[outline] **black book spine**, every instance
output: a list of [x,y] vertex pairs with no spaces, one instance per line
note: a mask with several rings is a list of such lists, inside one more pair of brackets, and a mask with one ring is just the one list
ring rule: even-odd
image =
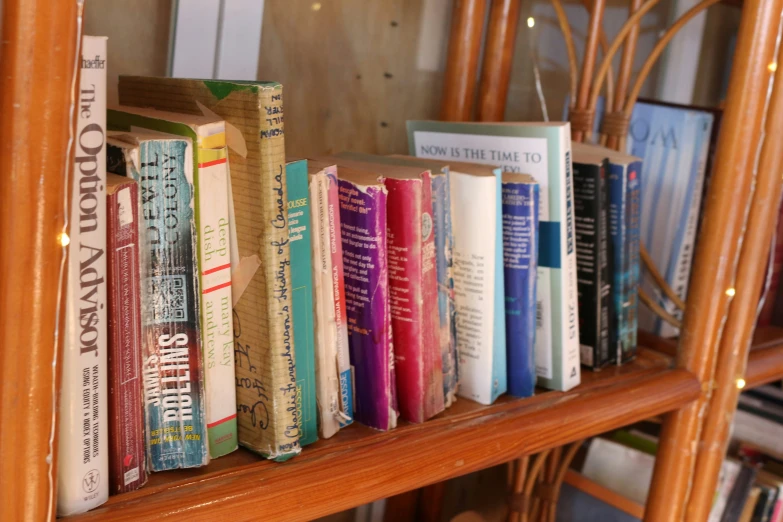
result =
[[739,518],[752,488],[757,472],[756,468],[745,465],[744,464],[728,497],[720,522],[736,522]]
[[582,365],[595,369],[599,369],[613,361],[615,356],[610,337],[610,319],[612,315],[611,274],[609,243],[609,204],[607,176],[607,165],[585,164],[574,162],[574,200],[576,229],[580,351]]

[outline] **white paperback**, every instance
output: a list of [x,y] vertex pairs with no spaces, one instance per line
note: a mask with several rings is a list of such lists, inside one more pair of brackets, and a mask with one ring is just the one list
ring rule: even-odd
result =
[[452,212],[452,225],[454,238],[453,251],[453,272],[456,315],[457,347],[459,358],[460,386],[457,394],[483,404],[491,404],[495,398],[493,391],[494,328],[496,313],[505,321],[504,311],[495,309],[495,276],[497,248],[497,221],[493,219],[497,211],[497,187],[499,180],[492,174],[483,176],[450,170],[451,202],[456,212]]
[[330,216],[329,208],[330,174],[336,179],[336,167],[330,167],[321,171],[314,167],[310,169],[311,225],[314,301],[317,406],[319,418],[319,435],[323,438],[331,437],[343,426],[350,422],[351,411],[344,411],[346,404],[343,395],[341,375],[349,375],[350,369],[348,353],[347,322],[339,320],[340,312],[336,306],[341,296],[335,294],[335,268],[332,262],[332,240],[338,240],[339,236],[332,234],[334,219],[340,216]]
[[69,260],[59,422],[57,515],[65,516],[85,512],[107,501],[109,493],[107,423],[107,329],[106,246],[106,156],[105,152],[106,122],[106,59],[107,41],[105,37],[84,36],[82,42],[81,71],[75,142],[75,165],[71,182],[71,202],[69,222]]
[[[580,384],[580,364],[573,198],[570,123],[464,123],[421,121],[408,121],[409,148],[411,153],[420,157],[478,163],[499,166],[503,171],[531,174],[539,185],[540,194],[539,217],[539,256],[537,274],[537,321],[535,351],[535,359],[538,384],[547,388],[566,391]],[[453,203],[454,216],[466,209]]]

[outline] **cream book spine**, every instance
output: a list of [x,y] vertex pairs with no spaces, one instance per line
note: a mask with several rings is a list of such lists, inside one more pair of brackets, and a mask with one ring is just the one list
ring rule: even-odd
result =
[[69,257],[64,344],[62,362],[62,383],[60,399],[58,461],[57,513],[61,516],[83,513],[106,502],[109,497],[107,399],[107,354],[106,189],[106,61],[107,39],[103,37],[83,36],[81,70],[75,143],[75,162],[71,184],[71,199],[69,223]]

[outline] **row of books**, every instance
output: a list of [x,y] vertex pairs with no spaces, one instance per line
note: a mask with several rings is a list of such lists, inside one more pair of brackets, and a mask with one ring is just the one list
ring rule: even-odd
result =
[[526,398],[537,386],[566,391],[580,383],[580,363],[596,369],[631,359],[635,354],[640,211],[640,159],[596,146],[571,144],[569,123],[467,124],[409,121],[410,157],[380,157],[354,153],[285,161],[282,85],[274,83],[131,77],[120,77],[119,106],[106,111],[106,38],[84,37],[69,237],[70,254],[60,414],[58,511],[64,516],[102,504],[110,494],[139,488],[149,472],[204,465],[242,445],[273,460],[285,460],[301,452],[301,447],[357,421],[382,431],[396,427],[397,418],[420,423],[443,411],[458,395],[488,405],[504,392]]
[[[783,392],[779,382],[742,392],[733,425],[729,453],[721,466],[716,490],[708,518],[709,522],[783,522]],[[652,476],[660,426],[650,422],[643,423],[589,441],[584,458],[578,469],[580,480],[571,481],[572,486],[565,488],[559,500],[559,513],[567,520],[576,517],[587,522],[611,520],[635,521],[641,519]],[[590,481],[599,487],[579,487],[586,481]],[[602,494],[603,488],[611,494]]]

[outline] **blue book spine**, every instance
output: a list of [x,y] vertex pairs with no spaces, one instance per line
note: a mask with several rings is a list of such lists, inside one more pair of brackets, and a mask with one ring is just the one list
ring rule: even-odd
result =
[[624,291],[627,295],[627,304],[623,312],[624,321],[627,326],[628,336],[628,342],[622,345],[622,357],[620,362],[628,361],[636,355],[637,345],[638,315],[638,293],[640,282],[641,209],[642,163],[637,161],[630,164],[627,169],[628,180],[626,202],[626,221],[627,235],[626,250],[627,278],[624,282],[625,286]]
[[534,352],[536,325],[536,291],[538,246],[539,186],[533,183],[504,182],[502,186],[502,215],[505,304],[508,391],[511,396],[526,397],[533,395],[536,381],[536,372]]
[[458,360],[456,348],[456,332],[454,290],[452,271],[452,246],[453,238],[451,224],[449,179],[447,174],[434,174],[432,178],[432,201],[435,226],[434,227],[436,254],[436,267],[438,283],[438,301],[440,324],[440,338],[442,359],[443,387],[445,406],[450,406],[456,396],[458,381]]
[[629,234],[628,187],[629,165],[609,163],[609,230],[613,256],[612,271],[612,283],[613,315],[611,322],[614,335],[612,339],[614,348],[610,354],[610,362],[617,362],[621,355],[631,344],[631,330],[626,315],[630,297],[629,292],[630,288],[631,270],[629,259],[630,250],[628,242]]
[[505,299],[503,249],[503,231],[501,226],[503,221],[502,200],[502,170],[498,167],[494,171],[497,181],[496,204],[496,229],[495,276],[493,340],[492,378],[491,402],[495,401],[500,395],[507,392],[507,366],[505,316]]

